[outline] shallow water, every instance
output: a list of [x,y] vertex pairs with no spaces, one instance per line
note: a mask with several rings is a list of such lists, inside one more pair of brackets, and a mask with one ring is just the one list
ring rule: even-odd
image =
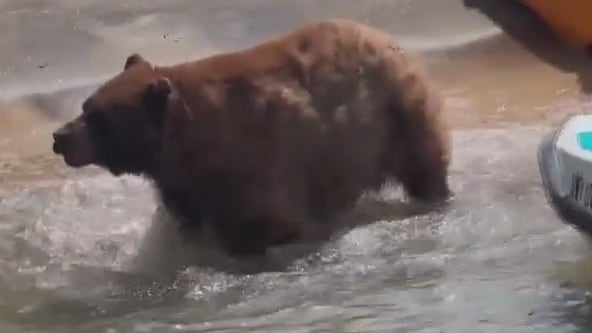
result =
[[[565,71],[550,64],[473,9],[465,9],[461,0],[392,0],[327,2],[321,9],[311,0],[270,2],[266,0],[222,1],[127,1],[45,1],[0,0],[0,107],[0,332],[537,332],[590,332],[592,324],[587,292],[592,289],[592,264],[588,239],[559,220],[546,202],[536,163],[536,148],[543,135],[568,115],[591,109],[591,98],[579,94],[577,66]],[[79,110],[79,103],[98,79],[120,69],[127,54],[138,50],[156,62],[170,62],[246,45],[312,19],[342,15],[363,20],[393,33],[408,48],[423,55],[446,100],[446,113],[454,128],[452,185],[457,197],[446,211],[409,216],[398,188],[389,187],[362,202],[351,218],[359,226],[318,247],[276,249],[266,262],[234,262],[218,254],[211,246],[183,243],[172,221],[158,209],[149,183],[134,177],[114,178],[97,169],[69,170],[50,154],[49,131]],[[528,19],[519,18],[523,29],[535,32],[546,50],[559,48]],[[510,6],[513,16],[522,13]]]
[[[226,273],[222,270],[192,267],[174,273],[189,249],[177,243],[171,221],[156,213],[150,186],[140,179],[126,177],[117,179],[101,173],[68,181],[31,183],[0,202],[3,223],[0,228],[1,246],[0,321],[6,328],[19,327],[35,331],[144,332],[245,332],[249,331],[290,332],[336,331],[355,332],[463,332],[477,329],[481,332],[571,332],[580,325],[588,325],[585,291],[576,288],[579,265],[586,265],[587,244],[579,233],[559,222],[547,204],[537,173],[534,150],[546,128],[518,127],[509,129],[456,132],[452,181],[457,197],[448,211],[395,220],[381,220],[382,214],[375,212],[376,222],[353,230],[289,265],[286,269],[249,274]],[[373,200],[396,201],[401,199],[396,188],[387,188]]]

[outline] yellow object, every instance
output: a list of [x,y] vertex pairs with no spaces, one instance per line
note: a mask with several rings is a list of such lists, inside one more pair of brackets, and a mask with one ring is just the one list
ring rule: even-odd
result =
[[583,48],[592,48],[592,0],[518,0],[521,2],[539,15],[540,18],[545,21],[558,36],[573,45]]

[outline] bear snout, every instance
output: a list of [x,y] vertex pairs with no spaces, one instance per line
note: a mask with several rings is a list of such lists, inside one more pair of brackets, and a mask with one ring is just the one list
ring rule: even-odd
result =
[[71,131],[66,127],[69,125],[66,125],[53,132],[52,135],[54,141],[53,144],[53,149],[54,153],[58,154],[62,154],[64,153],[66,149],[65,148],[68,143]]
[[62,155],[66,164],[72,167],[80,167],[91,164],[96,162],[95,152],[91,143],[90,137],[85,125],[77,122],[70,122],[52,133],[53,141],[53,150],[55,154]]

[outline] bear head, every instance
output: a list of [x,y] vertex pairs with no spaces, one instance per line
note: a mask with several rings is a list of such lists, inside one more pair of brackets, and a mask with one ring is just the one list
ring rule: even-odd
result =
[[168,99],[173,89],[170,80],[158,74],[150,63],[138,54],[133,54],[127,58],[123,71],[102,85],[83,102],[81,114],[53,132],[53,151],[64,158],[65,163],[69,166],[78,168],[93,165],[105,168],[115,175],[126,173],[135,174],[150,173],[157,163]]

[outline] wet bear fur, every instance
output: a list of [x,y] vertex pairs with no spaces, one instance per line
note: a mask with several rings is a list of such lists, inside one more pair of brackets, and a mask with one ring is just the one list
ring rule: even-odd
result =
[[448,130],[442,118],[440,97],[423,73],[417,61],[384,32],[349,20],[333,19],[307,25],[250,48],[169,66],[155,66],[138,54],[131,55],[125,62],[124,70],[98,88],[83,104],[83,114],[54,132],[54,149],[72,167],[99,165],[115,175],[128,174],[142,175],[152,180],[165,205],[178,219],[188,237],[206,223],[214,230],[224,248],[232,255],[262,254],[271,246],[297,241],[310,236],[316,226],[329,225],[334,217],[351,208],[365,191],[377,188],[388,180],[399,182],[413,200],[430,203],[446,201],[451,195],[447,179],[450,148]]

